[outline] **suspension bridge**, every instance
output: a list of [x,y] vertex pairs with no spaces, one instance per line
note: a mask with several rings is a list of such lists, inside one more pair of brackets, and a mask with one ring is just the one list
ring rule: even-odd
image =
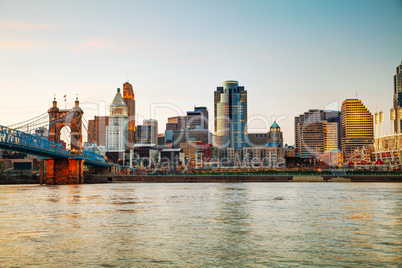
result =
[[[82,129],[86,127],[82,125],[83,112],[79,105],[78,97],[75,101],[75,106],[71,109],[58,109],[56,99],[54,99],[52,107],[45,113],[25,121],[15,124],[7,126],[0,126],[0,149],[20,152],[40,157],[41,161],[41,181],[47,184],[72,184],[84,182],[83,170],[83,166],[90,166],[106,172],[112,166],[107,161],[106,157],[100,153],[99,149],[95,146],[90,149],[84,150],[82,144]],[[70,149],[67,149],[66,143],[61,139],[63,128],[72,130],[69,132],[71,138]]]

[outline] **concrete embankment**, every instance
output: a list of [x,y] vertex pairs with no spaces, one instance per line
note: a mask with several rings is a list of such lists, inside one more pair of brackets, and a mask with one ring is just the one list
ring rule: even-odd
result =
[[11,176],[0,176],[0,185],[3,184],[38,184],[40,183],[40,179],[39,176],[35,175],[13,175]]
[[338,177],[336,176],[310,176],[306,175],[300,176],[262,175],[183,175],[132,175],[128,176],[122,175],[88,175],[85,179],[86,183],[128,182],[145,183],[187,183],[191,182],[204,183],[214,183],[249,182],[402,182],[402,176],[377,176],[373,175],[347,176]]
[[[85,174],[85,183],[120,183],[124,182],[145,183],[188,183],[192,182],[199,183],[213,183],[258,182],[332,182],[402,182],[402,176],[387,175],[366,175],[344,176],[340,177],[334,176],[300,175],[296,176],[288,175],[284,176],[278,175],[132,175],[128,176],[122,175],[103,175]],[[0,176],[0,184],[40,184],[39,176],[33,175],[20,175],[16,176]]]

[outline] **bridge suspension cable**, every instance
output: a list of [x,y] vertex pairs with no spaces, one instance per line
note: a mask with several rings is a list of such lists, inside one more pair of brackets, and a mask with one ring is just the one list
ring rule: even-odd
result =
[[[86,124],[88,126],[86,127],[84,123],[83,126],[86,132],[87,132],[88,138],[87,140],[91,142],[94,146],[94,152],[100,155],[103,155],[100,150],[98,145],[90,134],[90,131],[89,133],[88,129],[90,126],[88,122],[84,116],[82,118]],[[92,132],[95,136],[96,140],[99,140],[99,137],[97,137],[96,132],[95,130],[91,128]],[[106,157],[104,155],[104,157],[106,161]]]
[[48,113],[43,114],[35,117],[15,124],[9,125],[6,127],[8,128],[35,135],[42,137],[47,137],[49,133],[49,125],[51,124],[55,124],[60,122],[65,121],[65,118],[71,117],[71,120],[73,116],[73,112],[69,112],[67,113],[62,115],[53,119],[53,120],[49,121],[49,117]]

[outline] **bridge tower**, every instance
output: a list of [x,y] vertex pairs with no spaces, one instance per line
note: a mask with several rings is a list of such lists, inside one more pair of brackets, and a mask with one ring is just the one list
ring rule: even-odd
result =
[[72,153],[77,154],[82,153],[82,118],[83,112],[79,105],[78,96],[75,101],[75,106],[71,109],[59,109],[57,106],[57,102],[55,97],[52,106],[48,111],[49,117],[49,140],[60,144],[61,129],[66,126],[69,126],[71,130],[71,149]]
[[75,101],[75,106],[71,109],[58,109],[56,99],[55,97],[52,106],[48,111],[49,117],[49,140],[58,143],[61,141],[61,129],[66,126],[69,126],[71,130],[71,153],[72,158],[65,159],[60,158],[52,159],[45,159],[46,167],[46,175],[44,179],[46,184],[76,184],[84,182],[83,169],[84,159],[73,158],[82,155],[82,120],[83,112],[79,105],[78,96]]

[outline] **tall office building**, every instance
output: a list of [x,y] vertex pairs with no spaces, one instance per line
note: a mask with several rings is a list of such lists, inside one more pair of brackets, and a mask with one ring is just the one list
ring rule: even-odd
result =
[[201,106],[196,106],[194,109],[194,111],[198,111],[202,112],[202,118],[201,125],[201,129],[209,129],[209,113],[207,107]]
[[295,146],[301,158],[307,158],[312,156],[316,157],[328,150],[339,149],[341,148],[341,142],[340,123],[341,113],[338,111],[331,111],[326,110],[310,109],[305,113],[295,117]]
[[[217,89],[214,93],[214,131],[216,134],[217,130],[217,104],[220,103],[221,98],[221,94],[224,92],[224,86],[222,87],[217,87]],[[240,100],[244,105],[245,126],[245,132],[247,135],[247,124],[248,120],[247,103],[247,92],[244,87],[245,86],[238,86],[238,90],[240,93]],[[234,81],[232,82],[236,82],[238,81]],[[229,82],[231,81],[226,81]]]
[[128,124],[128,138],[129,146],[132,147],[134,143],[135,139],[135,102],[134,93],[132,85],[128,82],[127,82],[123,84],[123,99],[126,105],[127,105],[128,119],[129,119]]
[[93,120],[89,120],[88,123],[88,135],[87,142],[90,143],[94,143],[98,145],[99,146],[106,146],[106,128],[109,124],[109,117],[107,116],[95,116]]
[[325,125],[325,134],[324,132],[325,137],[324,152],[336,150],[339,150],[339,139],[338,135],[340,126],[339,125],[337,122],[326,122]]
[[218,87],[214,93],[215,105],[215,135],[214,140],[215,146],[222,148],[232,148],[239,149],[244,147],[245,143],[247,113],[247,93],[242,85],[240,88],[237,81],[224,81],[222,87]]
[[128,133],[128,123],[129,119],[128,116],[127,107],[120,92],[120,88],[118,88],[114,99],[110,107],[109,125],[107,127],[107,142],[106,146],[109,151],[124,151],[127,149]]
[[154,126],[149,124],[147,125],[138,125],[136,129],[136,143],[139,144],[157,144],[154,142],[153,132],[154,134]]
[[143,121],[143,125],[150,125],[152,126],[151,133],[151,143],[153,144],[157,144],[158,140],[158,121],[154,119],[144,119]]
[[[402,107],[402,60],[400,65],[396,67],[396,73],[394,76],[394,86],[393,105],[396,112],[398,107]],[[396,133],[400,133],[402,129],[402,119],[399,125],[398,120],[397,118],[394,122],[394,129]],[[398,131],[398,125],[400,128]]]
[[373,144],[374,137],[373,116],[360,100],[356,99],[347,99],[342,103],[342,107],[341,109],[342,113],[341,117],[342,129],[342,150],[346,157],[352,154],[357,150],[361,150],[365,147],[367,148]]

